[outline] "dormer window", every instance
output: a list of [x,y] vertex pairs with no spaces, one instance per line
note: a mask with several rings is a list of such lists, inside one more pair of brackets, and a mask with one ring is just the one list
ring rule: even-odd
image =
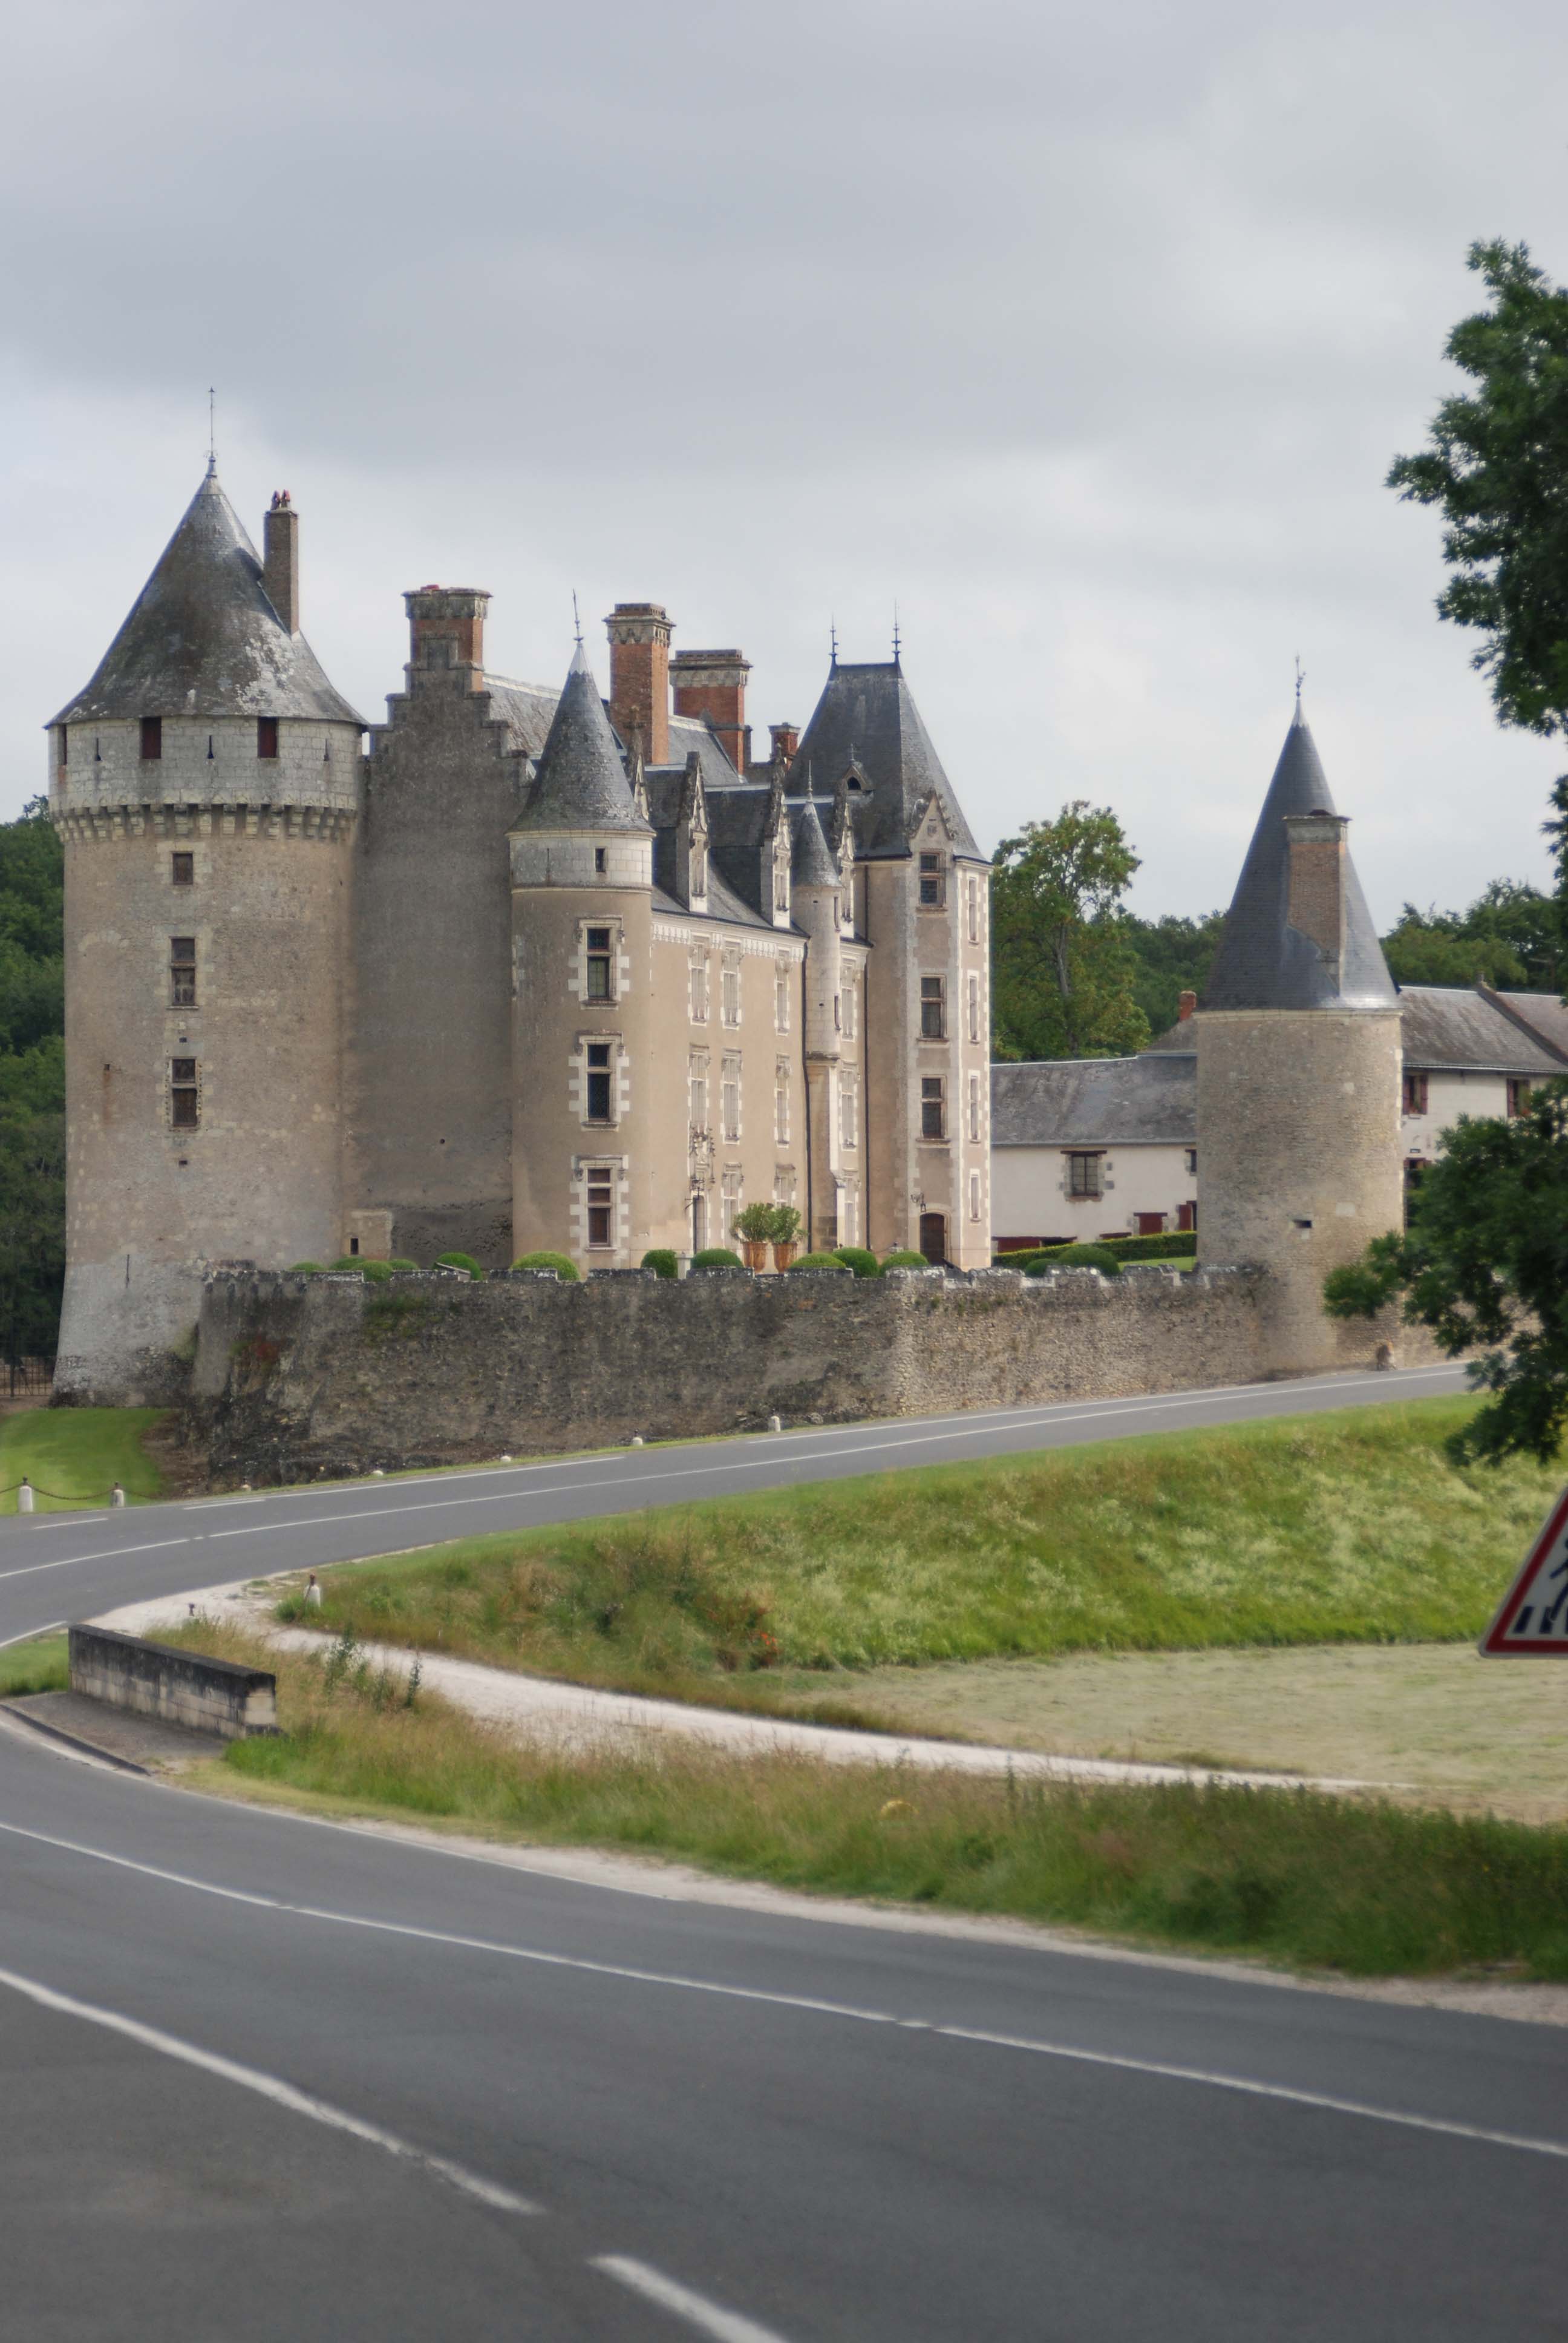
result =
[[689,860],[689,893],[694,898],[704,896],[707,891],[707,850],[705,842],[694,839],[691,843]]
[[259,759],[276,759],[279,753],[279,728],[276,717],[264,717],[257,718],[256,751]]

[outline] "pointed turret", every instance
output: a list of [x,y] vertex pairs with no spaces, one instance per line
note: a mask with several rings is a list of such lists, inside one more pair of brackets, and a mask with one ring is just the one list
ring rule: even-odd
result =
[[1337,814],[1315,743],[1298,700],[1241,874],[1202,998],[1206,1010],[1290,1010],[1389,1007],[1397,997],[1343,837],[1346,822]]
[[329,682],[303,635],[292,631],[264,590],[262,563],[211,467],[89,685],[51,721],[65,726],[150,718],[249,716],[345,722],[364,728],[364,721]]
[[854,771],[861,785],[853,797],[859,857],[905,856],[922,808],[933,795],[940,801],[957,853],[983,860],[899,664],[834,664],[792,760],[789,783],[794,794],[807,788],[809,769],[827,776]]
[[814,800],[808,799],[798,813],[795,820],[793,882],[798,889],[837,889],[841,883],[841,873],[826,839]]
[[648,831],[649,824],[641,814],[584,649],[578,642],[541,753],[529,801],[514,826],[518,830]]

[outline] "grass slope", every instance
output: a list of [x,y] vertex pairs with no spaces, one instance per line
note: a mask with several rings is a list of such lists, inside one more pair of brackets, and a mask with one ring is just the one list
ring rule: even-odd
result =
[[795,1702],[823,1672],[1070,1653],[1460,1639],[1479,1633],[1555,1489],[1554,1474],[1528,1463],[1458,1471],[1441,1444],[1474,1403],[1443,1399],[879,1475],[476,1540],[327,1574],[322,1613],[285,1610],[328,1628],[353,1624],[360,1635],[604,1684],[755,1705]]
[[65,1689],[68,1685],[68,1643],[65,1634],[51,1634],[0,1648],[0,1699],[30,1694]]
[[944,1909],[1078,1924],[1117,1935],[1372,1976],[1503,1965],[1542,1978],[1568,1976],[1568,1832],[1273,1791],[1020,1785],[777,1756],[744,1761],[678,1746],[616,1743],[589,1756],[513,1744],[426,1695],[410,1709],[401,1686],[337,1658],[274,1654],[207,1620],[178,1632],[206,1651],[276,1668],[282,1737],[234,1743],[212,1772],[236,1791],[327,1811],[445,1821],[502,1837],[652,1852],[795,1888],[928,1903]]
[[17,1512],[15,1485],[25,1474],[34,1483],[38,1512],[108,1503],[113,1482],[120,1480],[129,1503],[147,1502],[161,1494],[160,1471],[141,1445],[146,1433],[160,1422],[165,1410],[85,1408],[30,1409],[0,1420],[0,1515]]

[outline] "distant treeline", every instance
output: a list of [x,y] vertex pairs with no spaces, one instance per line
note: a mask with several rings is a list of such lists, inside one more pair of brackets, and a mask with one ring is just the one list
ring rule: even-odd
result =
[[40,799],[30,803],[17,820],[0,825],[0,1359],[53,1354],[57,1331],[65,1258],[65,1107],[63,985],[63,870],[61,848]]

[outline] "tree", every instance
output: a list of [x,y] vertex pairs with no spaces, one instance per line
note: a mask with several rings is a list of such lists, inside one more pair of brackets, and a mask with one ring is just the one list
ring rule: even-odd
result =
[[1498,1463],[1516,1453],[1552,1462],[1568,1425],[1568,1079],[1545,1084],[1523,1115],[1505,1120],[1461,1118],[1415,1192],[1410,1229],[1374,1240],[1361,1261],[1329,1272],[1324,1283],[1324,1308],[1337,1318],[1371,1317],[1402,1295],[1405,1319],[1429,1328],[1449,1356],[1481,1349],[1472,1372],[1473,1382],[1494,1396],[1448,1443],[1456,1459]]
[[1030,1058],[1119,1054],[1138,1050],[1149,1040],[1149,1024],[1134,996],[1137,966],[1120,902],[1139,864],[1113,813],[1081,799],[1065,806],[1054,822],[1030,823],[999,847],[992,896],[995,1046],[998,1056]]
[[0,825],[0,1358],[53,1353],[57,1331],[65,1255],[65,1090],[63,1027],[63,871],[61,850],[42,799],[29,803],[17,821]]
[[1217,910],[1199,919],[1167,914],[1153,921],[1127,914],[1124,927],[1137,966],[1133,994],[1154,1033],[1161,1032],[1177,1021],[1181,990],[1201,993],[1224,922],[1225,913]]

